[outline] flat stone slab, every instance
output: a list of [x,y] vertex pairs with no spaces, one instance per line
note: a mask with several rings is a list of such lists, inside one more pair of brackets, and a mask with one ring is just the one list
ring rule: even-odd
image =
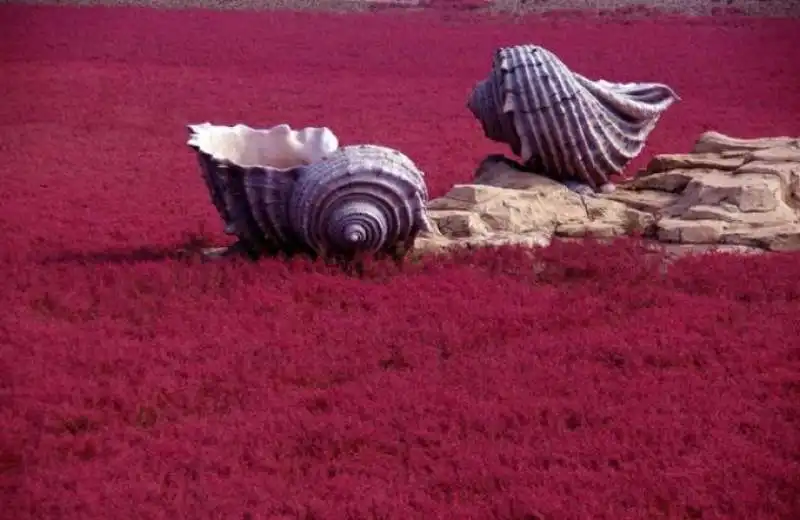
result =
[[724,246],[729,250],[748,250],[783,251],[800,250],[800,138],[780,137],[757,139],[737,139],[714,131],[701,135],[690,154],[662,154],[653,158],[647,167],[610,194],[582,196],[543,176],[523,171],[515,162],[498,155],[489,156],[479,165],[473,183],[456,185],[445,196],[429,201],[428,210],[436,230],[419,238],[414,248],[420,252],[443,251],[453,247],[508,244],[547,245],[555,237],[579,238],[586,237],[611,238],[635,233],[664,244],[704,249],[710,246]]

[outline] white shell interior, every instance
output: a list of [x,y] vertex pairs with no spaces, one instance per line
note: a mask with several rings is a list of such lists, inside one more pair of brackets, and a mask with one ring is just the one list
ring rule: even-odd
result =
[[244,167],[270,167],[283,170],[292,168],[318,161],[337,150],[339,146],[338,139],[328,127],[309,127],[294,131],[288,124],[283,124],[267,129],[255,129],[243,124],[232,126],[222,126],[204,123],[188,126],[193,133],[188,142],[189,146],[196,146],[201,151],[220,161],[226,161]]

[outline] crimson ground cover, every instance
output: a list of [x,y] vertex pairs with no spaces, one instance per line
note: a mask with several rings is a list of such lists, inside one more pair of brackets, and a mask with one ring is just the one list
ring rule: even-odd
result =
[[3,154],[0,346],[0,484],[7,518],[70,519],[451,518],[455,519],[688,518],[790,519],[800,514],[800,345],[798,255],[682,260],[665,272],[657,258],[643,254],[637,243],[558,245],[535,254],[515,249],[489,250],[395,268],[376,264],[361,279],[300,260],[206,265],[182,258],[175,251],[224,239],[186,141],[186,122],[328,124],[345,143],[376,142],[400,148],[427,171],[434,196],[468,177],[483,154],[503,150],[487,143],[464,106],[469,89],[486,71],[495,46],[530,41],[549,47],[582,73],[614,80],[655,80],[669,82],[684,98],[662,120],[638,166],[654,153],[685,151],[701,131],[712,128],[743,137],[800,133],[798,71],[786,57],[798,22],[727,18],[596,21],[577,17],[481,22],[453,13],[355,15],[46,8],[2,5],[0,145]]

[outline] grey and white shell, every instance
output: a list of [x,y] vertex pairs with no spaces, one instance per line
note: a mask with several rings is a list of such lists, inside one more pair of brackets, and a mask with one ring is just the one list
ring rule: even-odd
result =
[[[199,125],[189,126],[191,138],[189,144],[198,155],[203,176],[213,203],[225,223],[226,232],[236,236],[253,250],[271,253],[304,253],[327,258],[351,258],[382,254],[401,256],[410,249],[418,233],[433,230],[426,213],[428,193],[423,174],[410,159],[399,151],[378,145],[356,145],[330,149],[313,159],[289,168],[277,168],[264,161],[260,164],[241,164],[227,157],[216,156],[197,144],[202,141],[193,133],[205,130]],[[249,128],[246,137],[267,142],[275,140],[268,131],[257,131]],[[299,148],[310,148],[305,142]]]
[[466,105],[482,125],[485,135],[492,140],[507,144],[529,169],[562,181],[574,181],[587,184],[596,190],[608,183],[611,176],[622,172],[628,163],[642,151],[646,140],[665,110],[680,98],[669,86],[657,83],[613,83],[601,80],[593,81],[571,70],[552,52],[536,45],[521,45],[497,49],[489,76],[475,86]]

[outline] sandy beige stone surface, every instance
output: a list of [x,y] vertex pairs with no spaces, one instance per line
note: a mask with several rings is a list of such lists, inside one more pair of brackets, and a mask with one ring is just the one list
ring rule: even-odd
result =
[[740,140],[715,132],[707,132],[700,137],[690,153],[660,155],[653,158],[645,169],[610,194],[582,196],[545,177],[520,170],[516,163],[501,156],[490,156],[479,165],[473,184],[455,185],[445,196],[429,201],[429,214],[438,232],[419,238],[416,245],[418,251],[439,251],[459,246],[517,244],[546,245],[555,237],[578,238],[584,237],[609,238],[638,233],[659,243],[700,248],[720,245],[748,249],[780,251],[800,249],[800,139],[788,137]]

